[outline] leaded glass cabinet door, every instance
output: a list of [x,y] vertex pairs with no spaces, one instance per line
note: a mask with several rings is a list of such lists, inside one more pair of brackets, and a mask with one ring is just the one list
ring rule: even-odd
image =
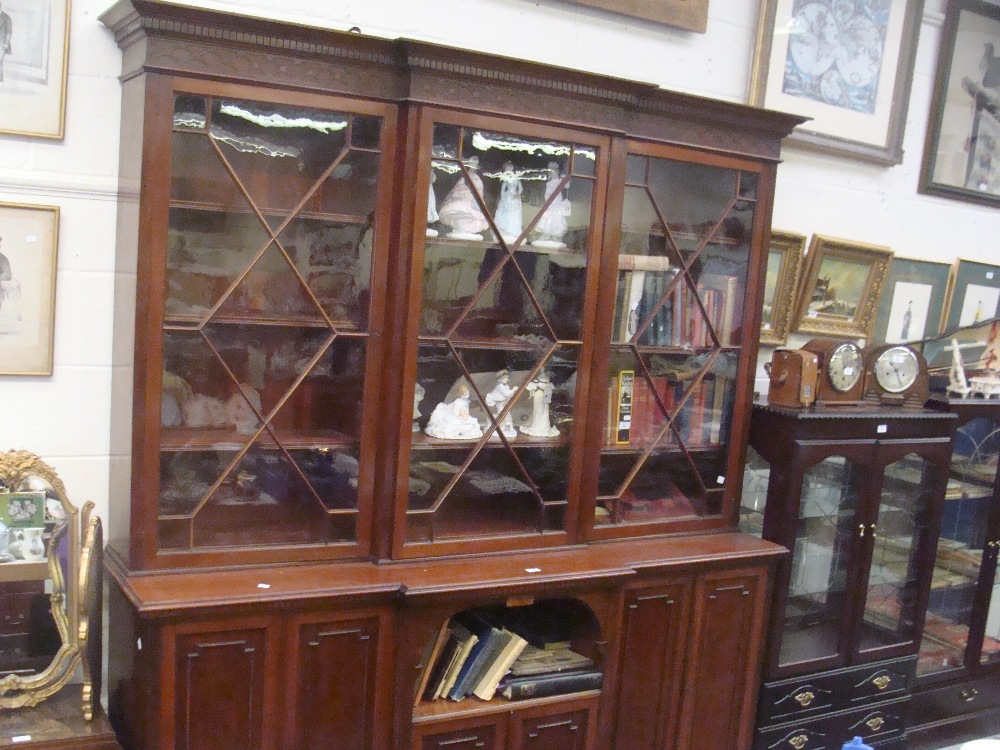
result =
[[193,85],[197,89],[174,93],[165,256],[166,280],[162,308],[162,399],[152,407],[159,412],[159,499],[155,532],[160,553],[243,552],[249,560],[281,557],[276,548],[293,548],[297,560],[355,554],[368,543],[372,476],[370,426],[364,416],[379,355],[373,335],[379,331],[385,238],[379,208],[391,110],[313,96],[267,102],[259,90]]
[[[875,516],[869,516],[867,526],[858,525],[859,536],[867,537],[871,555],[862,589],[863,609],[854,647],[861,660],[868,661],[914,652],[926,606],[931,542],[938,511],[936,494],[940,489],[942,469],[932,458],[934,449],[921,449],[921,453],[909,452],[887,463],[883,471],[881,489]],[[946,445],[938,445],[936,452],[942,459]],[[890,449],[882,444],[879,449],[884,455]]]
[[864,467],[842,455],[832,455],[812,463],[802,472],[794,539],[789,540],[792,554],[781,619],[772,626],[781,628],[778,668],[799,672],[844,664],[853,607],[851,586],[862,550],[858,528],[862,517],[862,494],[869,476]]
[[994,418],[996,410],[988,407],[974,407],[969,410],[955,409],[963,421],[956,430],[936,552],[930,594],[917,667],[917,677],[931,679],[964,669],[1000,660],[1000,604],[994,590],[998,537],[996,515],[997,458],[1000,453],[1000,423]]
[[566,131],[522,127],[494,118],[457,118],[441,113],[427,113],[423,126],[419,237],[415,247],[413,275],[419,304],[409,324],[415,345],[411,348],[413,409],[405,477],[399,481],[405,515],[402,543],[415,551],[431,545],[461,545],[472,538],[476,549],[558,544],[574,521],[580,428],[575,419],[581,408],[590,356],[586,333],[593,314],[589,301],[596,285],[595,239],[599,224],[605,142]]
[[727,476],[741,468],[730,450],[735,412],[749,406],[736,386],[741,368],[747,368],[744,322],[750,297],[747,292],[760,213],[757,202],[759,166],[735,162],[701,164],[681,160],[681,154],[633,144],[626,159],[617,266],[614,270],[615,291],[607,371],[595,384],[605,395],[594,525],[596,537],[663,529],[668,522],[677,530],[719,523],[734,509],[725,507]]

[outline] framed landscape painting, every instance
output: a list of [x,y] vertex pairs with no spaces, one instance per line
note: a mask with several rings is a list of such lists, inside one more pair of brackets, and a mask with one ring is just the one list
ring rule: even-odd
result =
[[0,203],[0,364],[0,375],[50,375],[52,371],[56,268],[59,208]]
[[813,118],[794,130],[788,141],[819,150],[885,164],[899,164],[902,160],[902,141],[924,0],[762,0],[749,92],[749,103]]
[[0,133],[59,139],[63,137],[64,127],[70,15],[70,0],[3,0],[0,4]]
[[768,254],[760,340],[761,344],[784,345],[786,341],[791,322],[806,236],[778,231],[772,231]]
[[925,193],[991,205],[1000,205],[1000,7],[975,0],[957,0],[949,3],[944,27],[919,189]]
[[893,252],[888,248],[814,235],[806,259],[806,267],[801,280],[794,330],[798,332],[869,338],[874,322],[877,307]]
[[941,327],[951,270],[950,264],[895,257],[892,262],[884,289],[879,304],[877,317],[871,338],[871,343],[900,343],[918,340],[938,334]]

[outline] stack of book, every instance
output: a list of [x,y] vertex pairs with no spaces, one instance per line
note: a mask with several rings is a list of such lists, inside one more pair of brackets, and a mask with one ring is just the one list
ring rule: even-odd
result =
[[549,642],[539,646],[527,645],[511,667],[510,674],[500,682],[498,689],[503,697],[513,700],[551,696],[597,689],[601,687],[603,675],[601,671],[594,668],[593,660],[572,650],[568,642]]

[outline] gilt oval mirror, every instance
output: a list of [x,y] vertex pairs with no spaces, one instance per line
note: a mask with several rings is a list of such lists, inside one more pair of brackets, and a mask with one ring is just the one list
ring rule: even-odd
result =
[[[63,483],[54,470],[37,456],[26,451],[0,452],[0,708],[31,706],[54,694],[74,677],[81,659],[81,606],[82,579],[80,511],[69,500]],[[89,519],[91,504],[84,508],[85,521]]]

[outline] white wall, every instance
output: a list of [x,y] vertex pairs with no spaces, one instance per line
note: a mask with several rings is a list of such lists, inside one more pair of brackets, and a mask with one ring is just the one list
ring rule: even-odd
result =
[[[0,449],[22,447],[38,452],[64,475],[73,499],[95,499],[106,518],[110,454],[109,402],[111,389],[115,203],[120,99],[120,56],[109,32],[96,20],[110,0],[73,0],[66,139],[59,144],[0,135],[0,201],[59,205],[62,211],[58,276],[54,375],[50,378],[0,377]],[[711,0],[707,35],[696,34],[575,7],[553,0],[190,0],[186,4],[339,29],[360,26],[363,32],[388,37],[410,37],[656,83],[666,87],[733,101],[745,101],[758,9],[756,0]],[[773,226],[807,235],[817,233],[889,246],[900,256],[949,261],[955,257],[1000,263],[994,239],[1000,236],[1000,211],[916,194],[945,0],[927,0],[906,132],[904,164],[893,168],[876,167],[848,159],[816,155],[787,148],[779,172]]]

